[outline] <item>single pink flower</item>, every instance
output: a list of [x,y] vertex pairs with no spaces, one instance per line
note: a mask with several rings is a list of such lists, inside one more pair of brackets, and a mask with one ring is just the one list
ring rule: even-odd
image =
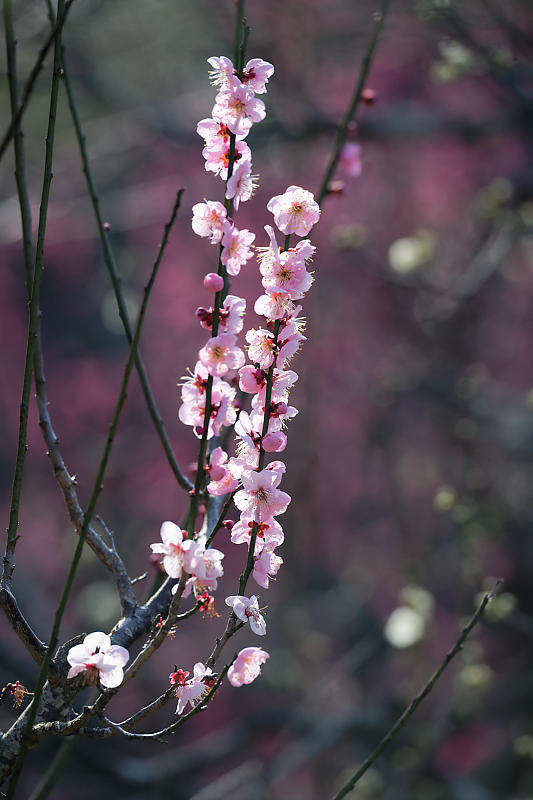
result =
[[207,201],[204,203],[198,203],[194,205],[192,209],[193,213],[192,228],[197,235],[210,238],[211,243],[215,244],[220,242],[224,231],[229,225],[226,218],[227,212],[223,204],[217,201]]
[[240,687],[244,684],[249,684],[257,678],[261,670],[261,666],[269,658],[269,654],[265,651],[257,647],[248,647],[240,651],[236,659],[228,671],[228,678],[231,684],[236,687]]
[[263,120],[266,114],[264,103],[256,98],[251,90],[244,86],[229,83],[217,94],[213,111],[213,118],[223,123],[236,135],[246,135],[253,124]]
[[273,337],[270,331],[262,329],[251,329],[246,332],[245,338],[248,345],[248,356],[251,361],[258,364],[261,369],[267,370],[274,361],[275,346]]
[[320,219],[320,209],[311,192],[294,185],[288,187],[284,194],[273,197],[267,205],[267,209],[273,213],[275,222],[280,231],[287,235],[295,233],[299,236],[305,236]]
[[[272,549],[282,544],[284,540],[283,528],[273,517],[256,524],[258,525],[254,555],[260,556],[265,545],[268,545]],[[235,544],[244,544],[249,545],[251,537],[254,520],[244,514],[241,514],[240,520],[232,526],[231,533],[231,542]]]
[[93,632],[85,637],[83,643],[74,646],[68,651],[67,660],[71,667],[67,675],[68,680],[83,672],[87,672],[88,682],[93,683],[98,678],[100,683],[107,688],[117,688],[123,681],[123,668],[129,659],[129,653],[127,649],[118,645],[112,645],[110,637],[102,632]]
[[241,160],[234,169],[232,175],[227,182],[226,193],[226,199],[233,199],[234,209],[238,210],[241,201],[246,202],[252,197],[257,186],[257,176],[252,175],[251,170],[251,160]]
[[226,598],[225,603],[234,610],[233,611],[237,618],[244,622],[249,622],[252,631],[258,635],[266,635],[266,623],[263,616],[260,611],[257,598],[254,594],[249,598],[242,596],[230,596]]
[[178,699],[178,703],[176,713],[181,714],[189,703],[192,709],[197,705],[197,701],[208,691],[213,682],[213,674],[211,668],[206,668],[203,663],[199,662],[194,665],[193,672],[193,678],[178,685],[176,692]]
[[241,477],[243,488],[236,493],[234,499],[235,504],[239,510],[253,517],[256,521],[260,522],[265,519],[284,513],[291,500],[290,496],[277,488],[281,480],[281,475],[275,471],[264,469],[258,472],[250,470],[245,470]]
[[273,546],[269,545],[265,545],[259,555],[254,555],[254,563],[252,575],[255,581],[264,588],[268,588],[270,579],[274,578],[283,563],[283,559],[274,552]]
[[[205,167],[206,171],[210,171],[217,175],[220,175],[221,179],[227,180],[228,174],[230,149],[229,145],[221,143],[213,147],[207,146],[202,150],[202,154],[206,162]],[[234,164],[244,163],[249,165],[251,162],[251,152],[249,147],[244,141],[237,141],[235,145],[234,154]]]
[[184,570],[190,573],[190,559],[195,547],[195,543],[192,539],[188,539],[186,532],[182,531],[177,525],[170,521],[167,521],[162,524],[160,532],[162,543],[155,543],[150,545],[152,552],[163,555],[163,566],[167,574],[172,578],[179,578]]
[[221,255],[221,261],[227,269],[228,274],[234,276],[238,275],[241,269],[253,256],[252,244],[255,239],[255,234],[245,229],[239,231],[234,225],[226,231],[222,238],[222,243],[223,249]]
[[266,84],[268,80],[274,73],[274,66],[270,63],[259,58],[255,58],[248,61],[244,68],[242,82],[256,94],[261,94],[266,93]]
[[213,376],[222,376],[232,369],[237,369],[243,365],[245,360],[243,351],[235,345],[235,334],[222,334],[208,340],[206,344],[199,352],[199,356],[200,360]]

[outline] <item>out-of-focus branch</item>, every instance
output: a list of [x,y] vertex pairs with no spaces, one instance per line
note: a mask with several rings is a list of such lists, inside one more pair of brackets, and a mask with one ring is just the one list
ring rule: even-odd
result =
[[353,97],[337,130],[336,137],[332,153],[324,174],[321,184],[316,196],[316,200],[320,206],[324,198],[338,162],[341,152],[347,137],[348,127],[354,118],[366,81],[381,32],[383,27],[389,4],[389,0],[381,0],[381,9],[374,16],[374,26],[371,38],[360,69]]
[[[133,333],[129,316],[114,255],[100,210],[99,201],[87,153],[85,142],[85,136],[82,129],[72,86],[63,53],[64,84],[66,89],[68,102],[77,139],[88,189],[96,221],[105,263],[110,276],[119,312],[127,339],[131,345]],[[192,488],[192,484],[182,471],[177,461],[167,435],[163,421],[152,392],[141,356],[136,351],[135,356],[135,364],[150,415],[168,461],[174,475],[180,486],[188,491]]]
[[[33,354],[33,366],[40,427],[47,447],[47,453],[57,481],[62,491],[70,518],[75,528],[79,533],[83,520],[83,512],[79,504],[75,488],[75,479],[68,473],[59,448],[59,441],[54,431],[49,413],[42,346],[40,318],[40,311],[38,307]],[[25,277],[29,302],[31,300],[34,255],[31,212],[26,177],[25,152],[22,128],[20,120],[15,127],[14,139],[15,161],[15,172],[21,220]],[[89,528],[87,539],[90,546],[102,562],[113,574],[118,587],[123,610],[125,614],[135,601],[135,597],[129,588],[129,579],[120,557],[107,548],[95,532]],[[8,59],[8,78],[12,113],[14,113],[18,102],[18,88],[16,58],[16,45],[14,33],[10,0],[4,0],[4,17],[7,55]],[[19,629],[24,630],[26,622],[21,616]]]
[[45,42],[40,50],[34,66],[31,71],[23,91],[22,96],[15,109],[10,123],[4,135],[0,144],[0,161],[3,156],[9,144],[15,133],[16,128],[21,119],[29,100],[37,78],[43,66],[46,56],[56,37],[60,35],[66,20],[68,12],[74,0],[66,0],[61,6],[61,10],[58,14],[57,21]]
[[412,715],[430,692],[446,668],[456,655],[462,650],[464,643],[481,618],[487,605],[494,596],[501,582],[499,580],[492,590],[486,593],[474,614],[463,628],[459,637],[454,645],[447,653],[443,660],[424,687],[412,700],[401,716],[355,773],[339,791],[333,796],[333,800],[339,800],[349,794],[361,778],[397,734],[406,724]]
[[12,629],[25,646],[28,652],[37,664],[41,665],[46,649],[46,645],[40,641],[27,622],[19,608],[16,600],[10,589],[5,586],[0,586],[0,604]]

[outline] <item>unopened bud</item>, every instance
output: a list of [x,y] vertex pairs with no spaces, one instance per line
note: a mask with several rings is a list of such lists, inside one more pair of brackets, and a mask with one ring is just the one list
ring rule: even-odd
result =
[[205,288],[211,291],[217,292],[221,291],[224,285],[223,277],[215,273],[208,273],[204,278],[203,283]]

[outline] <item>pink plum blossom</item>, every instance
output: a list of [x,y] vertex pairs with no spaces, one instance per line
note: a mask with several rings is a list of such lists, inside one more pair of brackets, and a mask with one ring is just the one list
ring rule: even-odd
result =
[[267,452],[281,452],[285,449],[287,441],[286,435],[280,431],[274,431],[266,434],[262,441],[262,447]]
[[210,238],[211,243],[215,244],[220,242],[224,231],[229,225],[226,218],[227,212],[223,204],[217,201],[205,201],[207,202],[195,204],[192,209],[193,213],[192,228],[197,235]]
[[186,532],[182,531],[177,525],[170,521],[167,521],[162,524],[160,532],[162,543],[155,543],[150,545],[152,552],[164,555],[163,564],[166,573],[172,578],[180,578],[183,569],[187,572],[191,572],[191,558],[194,554],[195,547],[195,543],[192,539],[188,539]]
[[[202,151],[205,161],[205,169],[219,176],[225,181],[228,176],[230,146],[221,142],[213,146],[206,146]],[[244,141],[238,141],[235,143],[234,156],[234,161],[246,163],[250,164],[251,156],[251,152],[249,147]]]
[[107,688],[117,688],[123,681],[123,668],[129,659],[129,653],[127,649],[118,645],[112,645],[110,637],[102,632],[93,632],[85,637],[83,643],[74,646],[68,651],[67,660],[71,667],[67,675],[69,679],[83,672],[87,672],[88,682],[92,683],[98,678],[103,686]]
[[258,676],[261,670],[261,666],[269,658],[269,654],[265,651],[257,647],[247,647],[240,651],[236,659],[228,671],[228,679],[233,686],[238,687],[243,685],[252,683]]
[[213,69],[209,72],[212,84],[220,88],[225,88],[228,86],[240,86],[240,81],[236,75],[236,71],[233,64],[230,59],[224,56],[218,57],[211,57],[206,60]]
[[253,517],[256,521],[260,522],[265,519],[284,513],[291,499],[289,495],[277,488],[281,480],[281,475],[275,471],[264,469],[258,472],[250,470],[245,470],[241,477],[243,488],[235,494],[234,501],[238,509]]
[[242,596],[230,596],[226,598],[225,603],[234,610],[233,611],[237,618],[244,622],[249,622],[252,631],[258,635],[266,635],[266,623],[263,616],[260,611],[257,598],[254,594],[249,598]]
[[248,345],[248,356],[251,361],[258,364],[261,369],[268,369],[274,360],[275,346],[274,339],[270,331],[263,329],[251,329],[246,332],[245,338]]
[[275,222],[280,231],[287,235],[295,233],[299,236],[305,236],[320,219],[320,209],[313,196],[310,192],[300,187],[292,185],[288,187],[284,194],[273,197],[267,205],[267,209],[273,213]]
[[[222,307],[219,312],[219,332],[237,334],[243,329],[243,318],[246,308],[246,300],[237,296],[231,295],[227,295]],[[213,307],[208,309],[199,308],[196,313],[201,325],[204,329],[211,330],[213,322]]]
[[[258,529],[256,537],[256,555],[260,555],[263,549],[264,545],[269,545],[272,549],[282,544],[284,540],[284,536],[282,527],[274,518],[270,518],[258,523]],[[254,520],[242,513],[239,521],[232,526],[231,533],[231,542],[235,544],[244,544],[248,545],[251,537]]]
[[235,334],[221,334],[208,340],[205,345],[199,352],[199,358],[202,363],[208,370],[213,375],[221,377],[227,373],[230,369],[237,369],[243,365],[245,360],[243,351],[235,345]]
[[252,575],[255,581],[264,588],[268,588],[270,579],[274,578],[283,563],[283,559],[275,554],[273,547],[270,545],[265,545],[262,550],[259,556],[254,556],[254,563]]
[[244,86],[229,83],[217,94],[213,111],[213,118],[222,122],[229,128],[231,132],[237,135],[247,134],[253,124],[263,120],[266,114],[264,103],[256,98],[251,90]]
[[234,225],[231,228],[227,229],[222,238],[222,244],[223,248],[221,256],[221,261],[227,269],[228,274],[234,276],[238,275],[241,269],[253,256],[252,244],[255,239],[255,234],[245,229],[239,231]]
[[267,373],[264,369],[257,368],[252,365],[246,365],[239,370],[239,386],[242,391],[255,394],[256,393],[266,386]]
[[227,182],[226,191],[226,199],[233,199],[234,209],[238,210],[241,201],[246,202],[252,197],[257,186],[256,177],[251,172],[251,160],[242,160],[234,169],[232,175]]
[[292,303],[289,297],[284,292],[273,292],[271,293],[262,295],[255,301],[254,310],[257,315],[265,317],[270,320],[276,320],[281,318],[292,309]]
[[[230,132],[226,125],[209,117],[198,122],[197,127],[197,132],[204,140],[206,145],[211,148],[216,147],[229,146],[229,142]],[[237,136],[236,139],[239,140],[243,137]]]
[[203,663],[199,662],[194,665],[193,672],[193,678],[179,684],[176,692],[178,699],[178,703],[176,713],[181,714],[189,703],[192,709],[197,705],[197,701],[202,697],[213,683],[213,674],[211,668],[206,668]]
[[274,72],[274,65],[259,58],[255,58],[248,61],[243,70],[242,82],[256,94],[261,94],[266,93],[266,84]]

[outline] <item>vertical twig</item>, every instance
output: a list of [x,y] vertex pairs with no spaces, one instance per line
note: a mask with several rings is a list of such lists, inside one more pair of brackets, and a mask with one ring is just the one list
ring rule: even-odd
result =
[[329,183],[332,178],[347,137],[348,126],[353,119],[360,101],[376,48],[383,27],[389,4],[389,0],[381,0],[381,10],[374,14],[374,26],[371,38],[362,62],[353,97],[337,130],[336,136],[332,153],[324,174],[321,184],[316,196],[316,200],[320,206],[327,192]]
[[463,628],[459,637],[454,645],[448,652],[441,663],[423,688],[412,700],[401,716],[355,773],[331,800],[339,800],[349,794],[361,778],[392,740],[406,724],[409,719],[432,689],[448,665],[463,647],[465,641],[482,616],[487,605],[493,597],[501,582],[499,580],[492,590],[484,595],[481,603],[475,613]]
[[[54,55],[43,180],[36,250],[31,293],[27,347],[21,407],[18,448],[13,487],[9,528],[2,578],[2,584],[9,586],[14,566],[14,553],[17,539],[18,515],[26,442],[26,435],[33,362],[33,349],[38,327],[38,315],[40,284],[43,266],[44,246],[49,196],[52,177],[52,167],[56,116],[60,74],[61,40],[61,28],[65,18],[65,0],[58,0],[58,21],[57,30],[54,36]],[[28,723],[25,729],[18,754],[7,790],[6,800],[11,800],[14,794],[22,766],[28,747],[28,736],[35,717],[38,701],[34,696],[28,716]],[[51,649],[50,645],[44,655],[39,678],[41,693],[51,656]],[[14,130],[19,120],[14,116],[10,127]]]

